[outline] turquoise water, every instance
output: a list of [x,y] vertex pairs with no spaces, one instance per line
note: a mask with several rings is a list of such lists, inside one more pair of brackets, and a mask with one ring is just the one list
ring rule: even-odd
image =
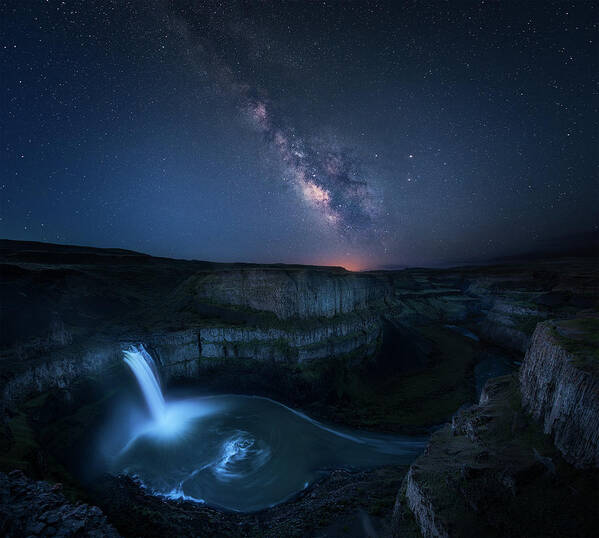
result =
[[141,344],[123,350],[124,360],[134,375],[147,409],[140,409],[133,403],[116,413],[115,422],[102,438],[111,448],[104,455],[112,472],[126,474],[136,478],[152,493],[173,499],[184,499],[238,511],[254,511],[277,504],[295,495],[329,470],[337,468],[363,468],[391,464],[408,464],[423,450],[427,438],[369,434],[328,427],[282,404],[266,398],[240,395],[223,395],[173,400],[164,397],[155,362]]
[[390,464],[410,463],[424,448],[427,439],[403,436],[381,435],[329,428],[281,404],[265,398],[236,395],[221,395],[166,403],[182,422],[176,427],[164,427],[164,423],[151,420],[136,430],[131,439],[112,461],[112,472],[135,476],[153,493],[174,499],[185,499],[239,511],[254,511],[280,503],[302,490],[328,470],[336,468],[362,468]]

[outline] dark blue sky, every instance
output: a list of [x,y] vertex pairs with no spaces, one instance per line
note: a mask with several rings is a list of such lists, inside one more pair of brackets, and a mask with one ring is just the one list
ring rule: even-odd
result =
[[592,2],[265,2],[67,1],[3,2],[1,56],[2,80],[1,237],[126,248],[158,255],[225,261],[324,263],[364,268],[388,264],[438,264],[540,249],[556,237],[597,229],[599,221],[597,175],[597,11]]

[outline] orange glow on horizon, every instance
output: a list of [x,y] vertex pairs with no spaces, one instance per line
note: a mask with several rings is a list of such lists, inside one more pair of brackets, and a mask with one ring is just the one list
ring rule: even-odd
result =
[[316,263],[316,265],[328,267],[341,267],[349,271],[354,272],[358,272],[367,269],[368,265],[362,261],[353,259],[349,259],[347,260],[337,260],[333,261],[329,260]]

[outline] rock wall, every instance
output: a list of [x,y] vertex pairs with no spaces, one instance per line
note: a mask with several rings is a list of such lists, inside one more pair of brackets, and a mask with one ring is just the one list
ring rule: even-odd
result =
[[120,348],[117,342],[108,343],[88,342],[85,346],[62,349],[58,351],[49,352],[41,358],[29,360],[27,364],[21,364],[19,370],[3,383],[0,401],[0,408],[11,408],[32,395],[55,388],[66,388],[82,378],[95,375],[105,376],[120,364],[121,358]]
[[[589,262],[556,266],[552,271],[537,271],[531,266],[470,267],[445,270],[419,269],[354,274],[339,268],[271,265],[217,264],[157,258],[119,251],[4,241],[0,253],[2,299],[0,310],[4,338],[0,356],[0,397],[5,404],[54,387],[67,387],[81,376],[101,374],[121,362],[120,347],[125,339],[148,344],[166,367],[167,375],[192,378],[201,366],[200,356],[206,359],[244,358],[261,360],[304,361],[360,351],[364,355],[372,354],[381,338],[382,318],[397,326],[423,326],[435,324],[458,324],[500,345],[524,350],[537,319],[564,306],[571,310],[577,304],[593,304],[591,294],[596,292],[595,269]],[[573,290],[552,293],[554,288]],[[398,341],[401,351],[408,346]]]
[[[518,400],[518,380],[514,375],[488,380],[478,404],[458,411],[451,422],[434,433],[426,450],[411,466],[396,502],[396,512],[400,513],[404,504],[410,509],[424,538],[490,536],[570,536],[585,537],[595,536],[599,518],[596,508],[597,471],[593,469],[578,470],[563,461],[558,450],[541,432],[539,427],[520,406]],[[401,518],[395,518],[393,536],[404,537]]]
[[174,332],[153,334],[141,339],[151,353],[158,359],[163,374],[168,378],[191,378],[196,375],[204,360],[233,358],[238,359],[267,360],[298,362],[348,354],[359,349],[367,356],[375,351],[381,332],[378,317],[364,313],[360,315],[346,316],[323,322],[307,328],[291,326],[287,329],[270,327],[242,327],[220,326],[200,327]]
[[197,376],[205,360],[234,358],[239,359],[299,362],[349,354],[358,350],[366,357],[375,352],[381,333],[379,318],[371,313],[363,312],[305,324],[286,324],[289,328],[233,326],[197,326],[177,331],[138,332],[125,339],[113,339],[108,342],[91,340],[57,350],[51,350],[34,359],[28,360],[2,384],[1,407],[10,408],[35,394],[55,388],[65,388],[84,378],[97,375],[105,377],[123,367],[121,350],[131,344],[143,343],[151,354],[158,360],[165,381],[172,379],[192,379]]
[[342,271],[262,269],[250,269],[201,273],[190,278],[183,286],[192,289],[198,302],[211,301],[219,304],[234,305],[251,309],[273,312],[279,319],[321,317],[330,317],[365,309],[379,301],[383,301],[392,289],[386,279],[372,275],[353,274]]
[[163,380],[168,382],[172,378],[178,378],[191,379],[197,376],[200,367],[199,340],[199,328],[191,328],[179,331],[155,333],[141,337],[139,340],[130,342],[132,344],[142,342],[148,351],[160,366],[160,372]]
[[200,329],[201,354],[205,357],[218,358],[234,357],[239,358],[272,358],[280,360],[296,360],[301,361],[348,353],[364,345],[376,343],[380,330],[378,321],[375,317],[365,314],[322,324],[316,327],[304,329],[280,329],[276,328],[262,329],[233,328],[229,327]]
[[[447,523],[439,516],[432,501],[427,498],[427,494],[419,480],[416,477],[416,467],[412,466],[408,472],[406,479],[406,498],[409,509],[412,511],[422,534],[426,538],[447,538],[450,536],[446,527]],[[395,534],[399,537],[399,533]]]
[[597,376],[576,366],[574,356],[566,351],[557,341],[553,333],[554,325],[550,322],[538,323],[521,369],[520,380],[523,405],[530,412],[534,419],[541,422],[545,433],[552,435],[556,446],[563,454],[565,459],[578,467],[599,466],[599,380]]
[[480,285],[469,286],[468,293],[477,294],[480,307],[479,315],[480,319],[477,324],[478,332],[483,338],[500,346],[519,352],[525,353],[536,323],[546,318],[547,313],[527,303],[533,297],[538,295],[534,292],[511,292],[498,290],[491,286],[498,297],[491,296],[489,289],[483,290]]

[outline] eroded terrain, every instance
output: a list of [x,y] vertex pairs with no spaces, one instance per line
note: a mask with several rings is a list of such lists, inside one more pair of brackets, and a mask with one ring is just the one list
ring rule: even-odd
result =
[[[564,505],[552,536],[575,529],[579,536],[588,535],[596,521],[579,518],[574,507],[586,503],[596,482],[595,471],[583,473],[577,467],[596,468],[596,425],[598,272],[594,258],[561,258],[439,270],[415,269],[392,272],[351,273],[339,268],[223,264],[154,258],[132,252],[4,241],[0,244],[2,311],[1,403],[3,410],[0,470],[22,469],[30,479],[61,483],[66,501],[97,505],[122,535],[190,535],[363,536],[370,529],[378,534],[467,536],[471,527],[493,536],[511,535],[528,507]],[[327,422],[375,431],[433,434],[429,449],[409,469],[401,466],[356,472],[336,471],[287,503],[252,515],[226,513],[187,502],[165,501],[147,494],[128,478],[105,476],[90,485],[78,470],[94,424],[101,423],[108,407],[132,383],[120,357],[123,346],[142,342],[158,360],[163,380],[175,391],[197,386],[207,393],[232,392],[269,396]],[[549,525],[541,507],[531,521]],[[542,402],[533,399],[540,386],[549,387]],[[483,386],[488,378],[506,374],[503,378]],[[556,380],[571,380],[557,391]]]

